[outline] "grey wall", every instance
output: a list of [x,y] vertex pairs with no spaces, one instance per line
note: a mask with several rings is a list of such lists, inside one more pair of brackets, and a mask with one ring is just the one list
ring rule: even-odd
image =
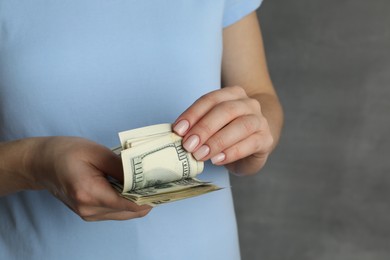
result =
[[254,177],[232,177],[232,187],[235,199],[243,259],[285,260],[328,259],[333,260],[390,259],[390,59],[390,1],[386,0],[294,0],[266,0],[259,11],[260,21],[263,31],[270,72],[284,106],[286,119],[282,140],[263,171]]

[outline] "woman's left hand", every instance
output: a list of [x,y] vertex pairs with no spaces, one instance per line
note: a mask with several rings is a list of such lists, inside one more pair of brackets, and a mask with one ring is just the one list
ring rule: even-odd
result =
[[178,117],[173,126],[174,132],[183,137],[183,146],[187,151],[192,153],[197,160],[205,161],[211,159],[212,163],[216,165],[225,165],[230,172],[241,175],[253,174],[259,171],[264,165],[273,147],[273,139],[267,119],[263,116],[260,103],[257,99],[248,97],[244,89],[236,86],[234,87],[226,87],[209,93],[201,97],[194,103],[182,114]]

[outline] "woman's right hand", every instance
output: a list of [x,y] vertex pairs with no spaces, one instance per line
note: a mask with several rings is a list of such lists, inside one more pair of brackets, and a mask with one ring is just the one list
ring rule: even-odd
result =
[[141,217],[145,216],[151,210],[151,206],[139,206],[121,197],[111,186],[106,177],[108,175],[120,180],[123,178],[122,164],[120,158],[109,149],[96,143],[82,138],[74,137],[44,137],[40,138],[30,138],[28,148],[23,150],[24,152],[21,160],[24,177],[24,180],[29,180],[29,185],[23,185],[33,189],[47,189],[83,219],[87,221],[110,220],[124,220]]

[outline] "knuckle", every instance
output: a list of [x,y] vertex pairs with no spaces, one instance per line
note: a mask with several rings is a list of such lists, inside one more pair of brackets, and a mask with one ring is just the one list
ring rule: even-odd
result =
[[253,143],[254,149],[256,151],[262,151],[264,146],[264,140],[260,135],[256,135],[256,137],[254,139],[252,143]]
[[[208,124],[202,120],[197,123],[197,126],[200,130],[202,132],[209,136],[213,134],[213,130],[210,128],[209,124]],[[204,136],[204,134],[199,135],[202,136]]]
[[201,100],[206,101],[204,102],[212,104],[216,104],[218,103],[218,99],[217,94],[216,96],[214,92],[209,92],[211,93],[208,93],[202,96],[200,99]]
[[80,216],[82,220],[86,221],[87,222],[92,222],[98,220],[90,216]]
[[268,134],[266,135],[259,135],[254,138],[253,145],[254,143],[254,148],[255,150],[263,153],[267,153],[270,151],[274,141],[272,135]]
[[209,145],[211,150],[213,150],[215,152],[224,150],[226,148],[226,144],[222,136],[213,136],[208,142]]
[[273,135],[272,137],[271,131],[269,127],[268,122],[264,117],[263,120],[261,123],[260,127],[262,128],[259,132],[261,137],[263,148],[265,151],[269,151],[271,150],[273,146],[275,141]]
[[271,150],[272,147],[274,143],[274,137],[273,139],[272,135],[269,135],[265,140],[265,146],[267,150],[267,151]]
[[232,92],[231,93],[241,97],[246,96],[247,96],[246,93],[246,92],[243,87],[236,85],[237,86],[233,86],[228,89]]
[[243,156],[242,150],[238,147],[240,146],[235,145],[237,146],[233,146],[231,149],[230,154],[231,152],[231,157],[232,157],[231,159],[237,160],[242,158]]
[[74,200],[77,204],[84,205],[89,205],[93,204],[95,200],[87,191],[80,189],[75,191],[74,191],[72,196]]
[[261,105],[259,101],[255,99],[251,98],[247,101],[249,102],[249,106],[255,110],[256,111],[260,111],[261,113]]
[[84,206],[80,205],[76,205],[74,208],[75,213],[81,217],[81,218],[85,220],[87,219],[91,219],[91,217],[93,214],[93,212],[88,208]]
[[232,102],[227,101],[220,103],[219,109],[231,119],[236,117],[239,112],[239,108],[236,102]]
[[259,120],[254,120],[254,118],[248,116],[242,119],[242,124],[247,134],[251,134],[257,131],[260,126]]
[[135,211],[134,214],[134,218],[141,218],[146,216],[150,211],[151,210],[143,210],[139,211]]
[[270,128],[268,121],[264,116],[262,116],[258,117],[259,121],[258,120],[259,124],[259,130],[257,130],[263,134],[261,135],[270,135],[270,130],[269,126]]

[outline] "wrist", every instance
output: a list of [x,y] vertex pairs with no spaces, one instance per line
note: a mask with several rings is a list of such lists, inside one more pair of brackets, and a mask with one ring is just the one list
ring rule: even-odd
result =
[[35,159],[39,153],[39,147],[44,138],[27,138],[23,139],[1,143],[0,146],[0,194],[2,195],[24,190],[37,190],[43,188],[37,180]]
[[27,139],[23,150],[22,151],[22,170],[20,173],[23,177],[23,178],[27,183],[28,189],[37,190],[44,189],[45,186],[44,179],[45,174],[51,170],[48,167],[47,160],[49,153],[47,148],[50,147],[51,140],[56,137],[36,137]]

